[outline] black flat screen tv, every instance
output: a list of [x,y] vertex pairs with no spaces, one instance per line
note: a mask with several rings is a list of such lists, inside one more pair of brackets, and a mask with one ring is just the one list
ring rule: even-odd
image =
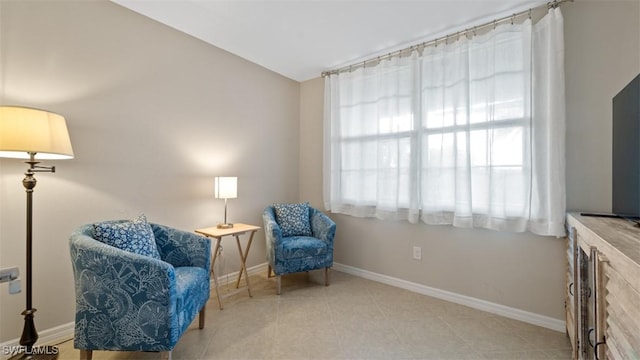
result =
[[613,131],[612,168],[613,172],[612,183],[612,213],[623,218],[640,219],[640,75],[638,75],[616,95],[613,98]]

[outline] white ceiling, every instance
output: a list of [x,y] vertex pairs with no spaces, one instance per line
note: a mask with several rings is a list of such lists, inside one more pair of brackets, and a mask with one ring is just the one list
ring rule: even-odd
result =
[[287,0],[283,1],[263,0],[155,0],[111,0],[116,3],[294,80],[303,81],[320,76],[321,71],[333,69],[421,42],[459,31],[545,3],[539,0],[421,0],[405,1],[361,0],[341,1]]

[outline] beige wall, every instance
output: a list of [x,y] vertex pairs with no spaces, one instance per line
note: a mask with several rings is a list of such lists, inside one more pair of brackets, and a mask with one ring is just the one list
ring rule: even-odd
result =
[[[564,277],[566,266],[564,258],[565,245],[563,239],[480,230],[459,229],[447,226],[411,225],[405,222],[393,222],[332,215],[338,225],[334,258],[339,263],[476,298],[559,319],[564,317]],[[640,72],[640,1],[578,1],[562,7],[565,18],[567,121],[567,189],[569,209],[610,211],[611,173],[611,97]],[[300,198],[309,200],[316,206],[322,207],[321,161],[322,157],[321,139],[323,103],[323,80],[319,78],[301,84],[301,117]],[[411,260],[412,246],[422,246],[422,261]]]
[[567,121],[567,182],[568,207],[575,210],[592,211],[611,211],[611,203],[612,99],[624,86],[640,73],[640,0],[616,1],[579,1],[566,7],[565,17],[566,81]]
[[[39,174],[34,200],[34,305],[38,310],[35,319],[39,332],[73,321],[75,297],[67,239],[73,228],[82,224],[107,219],[130,218],[144,212],[152,221],[188,230],[222,223],[223,201],[213,199],[213,177],[217,175],[237,175],[239,179],[239,199],[229,200],[229,221],[261,224],[261,212],[267,204],[277,201],[296,201],[298,197],[298,146],[299,84],[107,1],[0,1],[0,103],[37,107],[57,112],[66,117],[76,157],[72,160],[51,162],[58,167],[55,174]],[[0,267],[19,266],[24,273],[25,194],[21,182],[26,165],[17,160],[3,159],[0,163]],[[0,343],[20,336],[25,294],[9,296],[6,283],[0,287]],[[250,253],[249,266],[264,263],[264,237],[261,231]],[[238,271],[233,245],[229,242],[226,272]]]

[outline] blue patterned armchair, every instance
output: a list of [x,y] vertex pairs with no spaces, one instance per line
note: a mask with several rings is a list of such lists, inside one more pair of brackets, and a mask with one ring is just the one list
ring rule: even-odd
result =
[[122,224],[127,221],[111,221],[81,226],[73,232],[70,238],[70,251],[75,282],[76,308],[74,347],[81,350],[81,359],[91,359],[93,350],[108,350],[161,352],[161,358],[170,360],[172,349],[199,312],[199,329],[204,328],[205,306],[210,294],[210,240],[195,234],[152,223],[148,223],[144,223],[149,229],[149,239],[155,240],[158,258],[138,254],[98,241],[98,226],[108,226]]
[[324,268],[324,278],[325,286],[329,286],[328,270],[333,264],[333,247],[336,225],[331,219],[320,211],[304,203],[300,204],[275,204],[266,208],[263,213],[263,219],[266,238],[266,246],[267,258],[269,265],[268,276],[275,272],[277,284],[277,294],[281,294],[281,275]]

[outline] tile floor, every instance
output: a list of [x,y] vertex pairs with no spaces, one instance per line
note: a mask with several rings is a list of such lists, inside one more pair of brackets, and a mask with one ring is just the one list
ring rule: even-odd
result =
[[[425,359],[571,359],[570,345],[565,334],[502,317],[332,270],[330,287],[322,286],[322,273],[298,274],[282,277],[282,296],[275,295],[275,279],[266,279],[266,274],[251,276],[253,295],[252,299],[244,292],[227,299],[221,312],[213,294],[208,304],[205,328],[199,331],[195,320],[173,351],[173,360],[193,359]],[[94,351],[93,359],[159,359],[158,353]],[[79,351],[73,349],[72,340],[59,345],[59,359],[79,359]]]

